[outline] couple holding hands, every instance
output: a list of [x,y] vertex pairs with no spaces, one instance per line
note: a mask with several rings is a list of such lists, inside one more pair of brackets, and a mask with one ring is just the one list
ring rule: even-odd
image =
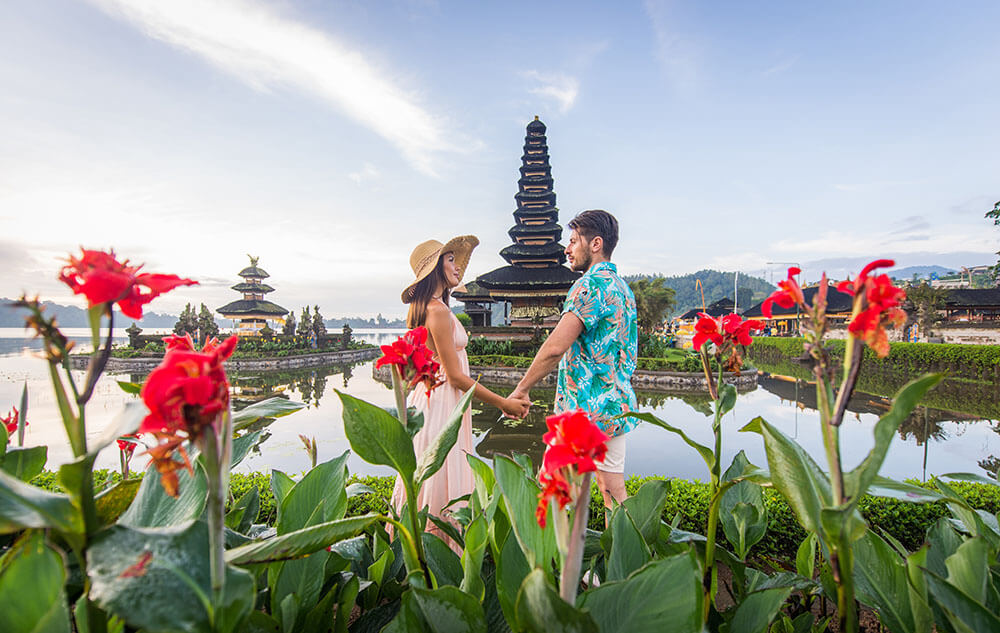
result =
[[[475,385],[474,398],[501,409],[509,418],[523,418],[530,408],[530,388],[559,366],[554,411],[558,413],[584,409],[609,437],[606,459],[598,466],[597,481],[607,507],[626,498],[624,479],[625,435],[638,423],[634,417],[615,417],[636,410],[636,398],[630,382],[636,366],[638,336],[635,296],[609,259],[618,241],[618,221],[604,210],[583,211],[567,224],[572,233],[565,251],[571,269],[584,273],[569,290],[559,322],[542,345],[520,383],[508,397],[503,397],[471,379],[466,351],[469,335],[447,305],[451,291],[460,285],[473,249],[480,243],[475,236],[459,236],[443,244],[433,239],[416,246],[409,260],[416,278],[402,293],[402,302],[409,305],[407,328],[427,327],[428,343],[441,367],[443,383],[428,395],[420,388],[411,393],[408,404],[424,414],[424,425],[413,440],[419,455],[441,430],[464,392]],[[464,454],[473,452],[471,411],[465,411],[458,438],[443,467],[424,484],[417,502],[438,517],[451,500],[473,492],[473,476]],[[392,503],[398,511],[406,500],[398,479]]]

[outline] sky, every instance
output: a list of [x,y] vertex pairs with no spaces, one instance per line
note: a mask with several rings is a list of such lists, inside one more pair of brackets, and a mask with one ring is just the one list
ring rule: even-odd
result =
[[480,239],[466,279],[506,264],[497,252],[508,243],[526,124],[536,115],[545,121],[561,224],[587,208],[604,208],[620,219],[621,240],[613,258],[622,273],[684,274],[708,267],[779,279],[790,262],[804,268],[804,280],[853,274],[870,259],[888,257],[906,265],[969,266],[996,262],[1000,231],[982,217],[1000,197],[1000,40],[995,36],[1000,4],[993,2],[496,2],[285,0],[48,0],[0,5],[0,297],[31,293],[66,304],[73,299],[55,278],[64,256],[79,247],[112,249],[148,270],[196,278],[202,285],[173,291],[150,305],[157,312],[177,311],[188,301],[216,307],[237,298],[232,286],[251,253],[270,274],[271,300],[293,310],[318,303],[325,315],[402,316],[399,294],[412,278],[407,259],[417,242],[475,233]]

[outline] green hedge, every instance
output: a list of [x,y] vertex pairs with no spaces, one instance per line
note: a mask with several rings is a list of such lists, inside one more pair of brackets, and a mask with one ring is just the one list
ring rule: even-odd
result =
[[[863,369],[900,372],[906,374],[916,374],[932,371],[942,371],[954,376],[982,380],[1000,380],[1000,346],[993,345],[938,344],[926,343],[892,342],[888,356],[880,360],[868,346],[864,352]],[[787,337],[755,337],[749,352],[750,356],[766,358],[777,356],[794,359],[802,356],[804,339]],[[831,340],[826,343],[835,359],[842,360],[846,342],[842,340]]]
[[[917,504],[893,499],[865,496],[859,503],[859,509],[870,525],[886,531],[912,551],[921,547],[927,530],[940,518],[950,516],[944,503]],[[764,489],[764,500],[769,516],[769,528],[764,540],[754,548],[754,554],[793,559],[799,543],[806,536],[784,498],[773,489]],[[680,514],[679,529],[704,534],[709,504],[709,485],[696,481],[670,479],[671,487],[663,513],[663,519],[669,523]],[[362,483],[372,488],[376,493],[352,497],[348,504],[348,516],[371,512],[386,513],[395,480],[393,476],[363,476],[351,475],[347,483]],[[276,517],[274,499],[270,484],[270,473],[232,473],[230,483],[232,498],[237,499],[253,485],[257,486],[260,496],[260,511],[256,522],[273,525]],[[1000,486],[950,481],[951,486],[968,499],[973,507],[995,514],[1000,511]],[[604,526],[603,501],[595,482],[592,489],[590,527],[600,531]],[[33,480],[32,484],[51,490],[59,490],[54,473],[46,471]],[[94,482],[98,487],[121,479],[117,472],[97,469]],[[664,477],[633,477],[626,480],[626,489],[631,496],[647,481]],[[932,484],[909,480],[911,484],[932,488]],[[721,543],[726,541],[720,526],[718,536]]]
[[[681,352],[664,358],[637,358],[637,369],[651,371],[667,371],[693,373],[702,373],[701,363],[696,355]],[[473,366],[505,367],[512,368],[528,368],[532,361],[530,357],[495,354],[469,356],[469,363]],[[711,364],[714,372],[718,370],[717,364],[712,359]]]

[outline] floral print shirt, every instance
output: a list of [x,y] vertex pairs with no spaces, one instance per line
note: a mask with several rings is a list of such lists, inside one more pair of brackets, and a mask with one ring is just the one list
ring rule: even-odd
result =
[[571,312],[581,319],[584,329],[560,361],[555,402],[555,413],[581,409],[591,414],[596,422],[609,437],[621,435],[633,429],[639,420],[629,417],[611,420],[614,416],[636,410],[638,404],[630,381],[636,368],[638,336],[636,303],[631,289],[617,273],[616,266],[610,262],[599,262],[591,267],[570,289],[562,313]]

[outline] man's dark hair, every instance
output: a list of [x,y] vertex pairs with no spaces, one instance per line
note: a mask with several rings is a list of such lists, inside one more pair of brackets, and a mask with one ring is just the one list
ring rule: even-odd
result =
[[567,224],[570,229],[575,230],[589,242],[596,237],[601,237],[603,242],[602,252],[605,257],[610,258],[618,240],[618,223],[614,216],[604,210],[594,209],[581,212]]

